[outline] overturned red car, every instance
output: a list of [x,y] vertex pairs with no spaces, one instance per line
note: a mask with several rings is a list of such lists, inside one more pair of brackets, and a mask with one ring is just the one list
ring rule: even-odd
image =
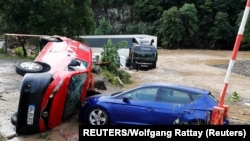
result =
[[57,126],[72,115],[76,113],[79,108],[80,103],[84,100],[88,92],[94,87],[93,76],[91,72],[92,66],[92,51],[90,47],[83,43],[66,37],[56,36],[41,36],[40,41],[43,47],[41,51],[34,61],[17,63],[16,68],[16,72],[21,75],[23,75],[23,78],[20,90],[20,98],[17,112],[12,115],[11,120],[12,124],[16,126],[16,132],[20,134],[28,134],[42,132]]

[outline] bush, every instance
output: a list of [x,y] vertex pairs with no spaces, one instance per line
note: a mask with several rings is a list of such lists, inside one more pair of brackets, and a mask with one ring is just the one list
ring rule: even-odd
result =
[[1,54],[4,53],[4,48],[0,48],[0,52]]
[[131,76],[129,73],[124,70],[119,70],[118,72],[118,76],[121,80],[121,81],[126,84],[130,84],[133,82],[130,80]]
[[102,72],[103,76],[107,78],[110,84],[111,83],[113,85],[117,85],[116,79],[115,78],[113,74],[107,70],[105,69],[106,70],[102,70]]
[[[103,71],[103,75],[107,77],[110,83],[114,85],[121,85],[119,79],[118,81],[118,77],[122,82],[122,83],[129,84],[131,83],[130,77],[131,77],[126,71],[122,70],[120,70],[120,63],[118,59],[117,59],[119,55],[118,52],[119,49],[124,47],[128,44],[127,43],[126,41],[117,42],[119,43],[115,44],[109,39],[103,48],[104,50],[105,51],[101,52],[102,58],[102,62],[108,62],[108,64],[101,66],[101,70]],[[96,71],[97,71],[97,69],[93,69]]]
[[0,141],[5,141],[4,137],[0,134]]
[[23,51],[22,47],[17,47],[16,49],[15,47],[15,52],[18,57],[22,57],[23,55]]

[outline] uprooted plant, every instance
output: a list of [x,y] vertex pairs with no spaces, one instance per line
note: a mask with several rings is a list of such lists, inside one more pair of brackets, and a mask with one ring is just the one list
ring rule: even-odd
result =
[[127,43],[126,41],[121,41],[117,43],[113,43],[110,38],[104,46],[103,45],[103,50],[101,53],[102,59],[101,57],[102,62],[107,62],[106,65],[102,65],[101,68],[103,70],[107,72],[104,74],[109,74],[105,77],[108,77],[109,80],[113,80],[110,82],[115,85],[123,83],[127,84],[131,83],[130,78],[130,76],[126,71],[119,69],[121,64],[120,63],[118,50],[122,48],[126,47]]

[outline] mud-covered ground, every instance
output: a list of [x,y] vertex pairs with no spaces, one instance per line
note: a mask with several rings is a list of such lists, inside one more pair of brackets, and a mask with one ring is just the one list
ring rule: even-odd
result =
[[[107,93],[123,90],[134,87],[147,82],[164,82],[175,83],[198,87],[211,90],[217,99],[219,99],[222,90],[224,86],[224,81],[227,70],[227,68],[231,55],[231,51],[221,51],[199,50],[159,50],[159,58],[156,69],[148,70],[141,70],[137,71],[133,70],[127,70],[131,75],[132,84],[126,85],[123,87],[114,87],[107,85],[108,89],[100,92]],[[7,140],[14,141],[19,141],[50,140],[71,141],[78,140],[78,127],[79,123],[77,115],[73,116],[72,118],[56,127],[44,133],[40,133],[32,135],[15,135],[15,127],[11,125],[10,118],[13,113],[16,112],[19,99],[19,88],[23,77],[18,75],[15,72],[15,64],[21,60],[11,59],[0,59],[0,132]],[[229,86],[224,100],[226,105],[229,105],[229,118],[232,124],[250,124],[250,92],[249,88],[250,72],[250,52],[242,52],[244,51],[238,53],[236,62],[235,63],[230,76]],[[231,97],[235,91],[240,98]],[[231,101],[234,98],[235,102]]]

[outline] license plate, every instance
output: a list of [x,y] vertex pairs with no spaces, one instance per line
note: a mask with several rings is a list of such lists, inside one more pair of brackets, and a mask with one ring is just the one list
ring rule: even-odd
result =
[[147,67],[149,66],[144,64],[142,65],[140,66],[142,67]]
[[29,125],[33,125],[34,116],[35,110],[35,105],[29,105],[28,109],[27,118],[27,124]]

